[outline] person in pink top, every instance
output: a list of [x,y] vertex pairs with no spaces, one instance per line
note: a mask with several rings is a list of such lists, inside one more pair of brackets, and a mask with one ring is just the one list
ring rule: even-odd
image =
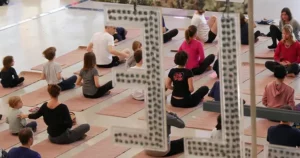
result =
[[196,37],[197,30],[196,26],[192,25],[188,27],[188,28],[185,32],[185,40],[181,45],[178,52],[180,52],[185,51],[188,55],[188,60],[186,66],[187,69],[192,70],[193,74],[195,75],[199,75],[206,71],[206,70],[211,69],[210,65],[214,62],[215,58],[215,55],[212,54],[208,55],[205,59],[203,44],[199,41],[195,39]]
[[295,106],[294,95],[294,89],[284,83],[284,78],[286,77],[287,73],[285,67],[281,65],[274,67],[274,75],[276,78],[276,80],[269,83],[265,88],[265,89],[262,100],[263,105],[267,107],[274,108],[279,108],[283,105],[288,105],[293,107]]
[[300,63],[300,44],[293,36],[293,29],[291,25],[289,24],[285,24],[282,31],[283,35],[283,39],[278,43],[278,45],[276,49],[275,48],[274,61],[267,61],[265,64],[266,68],[273,72],[274,72],[274,68],[279,65],[283,65],[286,69],[288,73],[288,76],[293,77],[294,77],[299,74],[300,68],[298,64]]

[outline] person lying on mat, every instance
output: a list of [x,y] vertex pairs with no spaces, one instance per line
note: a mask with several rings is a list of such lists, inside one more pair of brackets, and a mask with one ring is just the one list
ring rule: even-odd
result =
[[198,9],[194,14],[191,21],[191,25],[192,25],[196,26],[197,30],[197,32],[196,39],[201,41],[204,43],[212,43],[215,39],[217,35],[217,26],[218,28],[217,21],[217,17],[213,16],[210,17],[208,21],[206,19],[204,13],[206,12],[202,9]]
[[[267,135],[267,141],[271,144],[284,146],[293,147],[299,147],[300,145],[300,130],[297,129],[293,127],[291,127],[291,122],[284,121],[280,121],[280,124],[276,126],[273,126],[269,127]],[[286,106],[282,106],[281,109],[286,110],[292,110],[292,107],[285,105]]]
[[188,28],[185,32],[185,40],[181,45],[178,51],[178,52],[185,51],[188,55],[189,57],[186,66],[187,69],[192,70],[193,74],[195,75],[199,75],[205,72],[206,71],[211,69],[210,65],[214,62],[215,58],[215,55],[213,54],[208,55],[205,59],[203,44],[199,41],[195,39],[197,31],[197,30],[196,26],[192,25],[188,27]]
[[87,51],[89,52],[93,52],[97,55],[97,59],[96,63],[98,67],[105,68],[109,68],[117,66],[122,62],[124,62],[126,58],[128,58],[130,54],[130,50],[129,49],[125,49],[121,51],[119,51],[115,50],[114,45],[114,40],[113,36],[116,30],[116,27],[110,26],[105,26],[105,31],[103,32],[99,32],[94,34],[91,40],[91,41],[87,47]]
[[162,22],[163,38],[163,42],[166,43],[170,41],[170,39],[171,41],[173,37],[177,36],[178,32],[178,29],[174,29],[170,30],[166,27],[165,22],[163,16],[162,18]]
[[49,135],[48,138],[52,143],[59,144],[69,144],[83,139],[86,137],[86,133],[90,130],[90,128],[89,124],[82,124],[72,129],[73,124],[68,107],[64,104],[60,103],[58,100],[61,90],[59,86],[57,85],[49,85],[47,90],[51,98],[49,102],[44,103],[36,113],[30,114],[20,114],[19,117],[23,119],[24,118],[37,119],[41,117],[43,117],[45,123],[48,127],[47,126],[47,131]]
[[[143,66],[142,50],[138,49],[138,50],[134,52],[134,58],[136,62],[136,65],[135,66],[130,68],[128,71],[138,70],[143,69],[142,64]],[[144,99],[144,90],[142,89],[133,89],[132,94],[131,92],[131,97],[132,95],[133,99],[143,101]]]
[[43,80],[45,79],[49,85],[56,84],[60,87],[62,91],[71,89],[75,87],[75,83],[77,79],[77,77],[78,76],[74,75],[66,79],[63,78],[61,74],[62,73],[62,69],[60,64],[55,62],[54,60],[56,53],[56,48],[54,47],[48,47],[43,53],[44,57],[49,61],[47,63],[43,65],[42,75],[41,79]]
[[[248,21],[245,17],[244,14],[241,13],[240,15],[240,19],[241,35],[241,44],[246,45],[250,44],[249,43],[248,26]],[[256,31],[254,34],[254,38],[255,42],[258,41],[258,38],[260,35],[261,34],[260,31]],[[254,27],[256,27],[255,22],[254,25],[253,23]]]
[[13,96],[9,98],[8,103],[11,108],[12,108],[8,115],[6,119],[6,123],[10,124],[9,125],[9,129],[11,133],[12,134],[17,136],[20,131],[20,130],[26,127],[32,128],[33,132],[36,132],[37,127],[37,123],[34,121],[30,121],[32,122],[27,123],[26,119],[22,119],[18,118],[18,115],[22,113],[20,109],[22,108],[23,104],[23,103],[20,97],[18,96]]
[[283,27],[284,25],[289,24],[291,25],[293,29],[292,33],[296,39],[297,40],[299,41],[300,40],[299,36],[300,26],[297,20],[294,19],[291,12],[289,8],[283,8],[281,12],[281,19],[279,23],[279,29],[277,26],[273,25],[270,26],[270,32],[267,34],[271,36],[273,43],[273,44],[267,47],[270,49],[275,49],[277,46],[277,40],[280,41],[281,41],[283,37],[282,38],[282,33]]
[[175,140],[170,141],[171,127],[172,126],[179,128],[185,128],[185,124],[184,121],[179,118],[176,114],[171,112],[167,112],[166,116],[167,118],[167,125],[168,143],[168,150],[164,152],[154,151],[146,150],[146,154],[150,156],[157,157],[167,157],[175,155],[184,152],[184,142],[183,138]]
[[13,56],[5,56],[3,60],[3,67],[0,73],[0,77],[2,86],[5,88],[12,88],[17,86],[23,83],[25,79],[23,78],[25,77],[19,77],[16,72],[17,71],[13,68],[14,64],[14,61]]
[[37,152],[30,149],[33,144],[34,139],[33,138],[33,133],[31,129],[29,128],[25,128],[21,130],[20,131],[18,136],[20,141],[22,145],[19,147],[15,147],[9,150],[8,154],[8,158],[41,158],[41,155]]
[[217,123],[216,128],[213,129],[211,135],[211,139],[218,140],[222,140],[222,126],[221,117],[221,113],[217,118]]
[[266,85],[264,93],[262,98],[262,102],[264,106],[274,108],[280,108],[280,106],[285,105],[295,106],[294,95],[294,89],[288,85],[284,83],[284,80],[286,76],[286,70],[284,66],[280,65],[279,65],[275,67],[274,75],[276,79],[277,80],[273,81]]
[[[105,84],[101,86],[99,83],[99,76],[98,71],[96,68],[96,57],[94,53],[93,52],[89,52],[84,55],[84,62],[83,67],[80,71],[78,79],[76,83],[78,85],[82,85],[82,89],[84,97],[89,98],[99,98],[105,95],[105,94],[109,94],[111,89],[113,88],[112,83],[112,81],[110,81]],[[82,82],[83,79],[83,84]]]
[[[173,90],[171,100],[171,105],[175,107],[188,108],[194,107],[198,105],[202,100],[207,93],[208,93],[209,89],[207,86],[203,86],[194,92],[193,78],[193,74],[191,70],[185,68],[186,63],[188,59],[188,56],[186,52],[182,51],[178,53],[176,53],[174,63],[179,66],[176,68],[171,69],[166,80],[166,88]],[[192,94],[190,93],[195,92]]]
[[134,56],[134,52],[136,52],[136,51],[141,49],[142,47],[142,46],[141,42],[137,41],[134,41],[132,45],[132,49],[133,51],[132,55],[130,55],[128,59],[126,61],[126,67],[128,68],[133,67],[137,64],[136,63]]
[[266,68],[273,72],[274,72],[274,68],[278,65],[282,65],[285,67],[289,77],[294,77],[299,74],[300,68],[298,64],[300,63],[300,43],[295,39],[294,38],[292,34],[293,33],[293,29],[291,25],[287,24],[288,25],[283,26],[283,38],[279,43],[275,51],[274,57],[274,61],[267,61],[265,64]]
[[121,27],[116,27],[116,31],[113,36],[114,38],[114,42],[116,43],[126,39],[127,31],[125,28]]

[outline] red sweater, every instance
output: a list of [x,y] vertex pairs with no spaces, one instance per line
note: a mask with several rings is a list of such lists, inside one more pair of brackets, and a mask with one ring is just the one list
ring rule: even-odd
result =
[[288,48],[286,48],[283,42],[279,42],[277,47],[275,51],[274,58],[274,60],[278,62],[285,61],[289,61],[291,63],[300,63],[300,46],[299,42],[296,42],[293,44]]

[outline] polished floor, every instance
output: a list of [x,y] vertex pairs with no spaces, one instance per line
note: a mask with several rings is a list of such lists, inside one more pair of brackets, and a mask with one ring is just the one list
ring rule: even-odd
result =
[[[77,0],[11,0],[10,6],[0,6],[0,59],[7,55],[13,55],[15,59],[15,67],[18,72],[25,70],[30,70],[30,68],[46,61],[43,57],[41,53],[44,49],[50,46],[55,46],[57,49],[57,56],[62,55],[76,48],[81,45],[87,45],[94,33],[103,30],[104,26],[103,12],[90,10],[76,9],[68,9],[63,6],[70,4],[74,4]],[[122,118],[99,115],[95,115],[95,111],[110,105],[128,95],[126,92],[118,95],[82,112],[76,113],[78,123],[87,123],[108,128],[108,130],[83,144],[59,156],[61,158],[68,158],[96,143],[111,134],[110,127],[115,126],[119,126],[139,128],[143,128],[147,125],[142,121],[137,118],[145,114],[144,109],[128,118]],[[265,0],[263,1],[255,1],[255,18],[259,19],[264,17],[269,18],[278,19],[282,4],[291,8],[296,18],[300,20],[299,13],[296,7],[300,5],[300,2],[296,0],[291,0],[287,3],[280,0]],[[171,14],[190,15],[193,11],[175,11],[171,9],[163,9],[163,13],[169,16],[165,16],[166,25],[170,28],[174,27],[181,28],[187,27],[190,23],[189,19],[181,19],[178,24],[178,18],[170,16]],[[10,96],[21,95],[35,90],[45,85],[45,81],[41,81],[22,89],[0,99],[0,113],[5,114],[9,109],[7,104],[7,100]],[[180,129],[172,128],[172,135],[179,136],[210,137],[210,131],[197,130],[193,129]],[[102,3],[87,1],[73,7],[102,9]],[[82,62],[63,70],[63,76],[70,76],[76,70],[81,69]],[[139,148],[133,148],[118,157],[120,158],[130,158],[142,150]],[[63,101],[77,94],[81,93],[81,89],[79,88],[61,96],[59,100]],[[165,57],[175,55],[169,51],[172,49],[177,49],[181,43],[176,43],[179,45],[166,46],[164,52]],[[44,132],[35,136],[34,143],[38,143],[43,140],[47,139],[47,133]],[[184,117],[183,120],[187,120],[201,114],[201,108]],[[206,55],[216,53],[218,47],[212,47],[205,51]],[[196,87],[200,87],[209,78],[207,77],[196,82]],[[111,79],[111,73],[100,78],[101,83]],[[241,61],[247,61],[249,53],[245,53],[240,56]],[[268,26],[258,26],[258,28],[267,34]],[[266,43],[255,48],[258,51],[271,43]],[[0,130],[4,130],[9,127],[5,124],[0,124]],[[263,139],[258,139],[258,143],[263,145],[267,142]],[[262,6],[268,7],[271,11],[266,14]],[[245,127],[250,125],[249,118],[245,118]],[[127,42],[121,47],[131,47],[131,42]],[[293,85],[297,91],[299,86],[296,81]],[[27,113],[30,108],[24,107],[22,110]],[[250,142],[250,137],[244,136],[245,141]],[[264,63],[264,60],[256,60],[256,62]],[[240,86],[248,86],[247,82]],[[258,156],[263,157],[262,153]],[[256,98],[261,100],[261,97]],[[220,16],[220,14],[215,15]]]

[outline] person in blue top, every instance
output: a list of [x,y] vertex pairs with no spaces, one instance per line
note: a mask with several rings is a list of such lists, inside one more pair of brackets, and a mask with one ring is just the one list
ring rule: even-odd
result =
[[19,147],[15,147],[11,149],[8,153],[8,158],[41,158],[41,155],[35,151],[31,150],[30,147],[32,146],[33,142],[33,133],[31,129],[29,128],[23,128],[18,134],[19,139],[22,145]]
[[[240,14],[240,18],[241,32],[241,44],[246,45],[250,44],[249,43],[248,27],[248,21],[245,17],[244,14]],[[255,42],[258,41],[258,37],[261,35],[260,31],[256,31],[254,34],[254,38]],[[256,27],[255,23],[254,26],[255,27]]]

